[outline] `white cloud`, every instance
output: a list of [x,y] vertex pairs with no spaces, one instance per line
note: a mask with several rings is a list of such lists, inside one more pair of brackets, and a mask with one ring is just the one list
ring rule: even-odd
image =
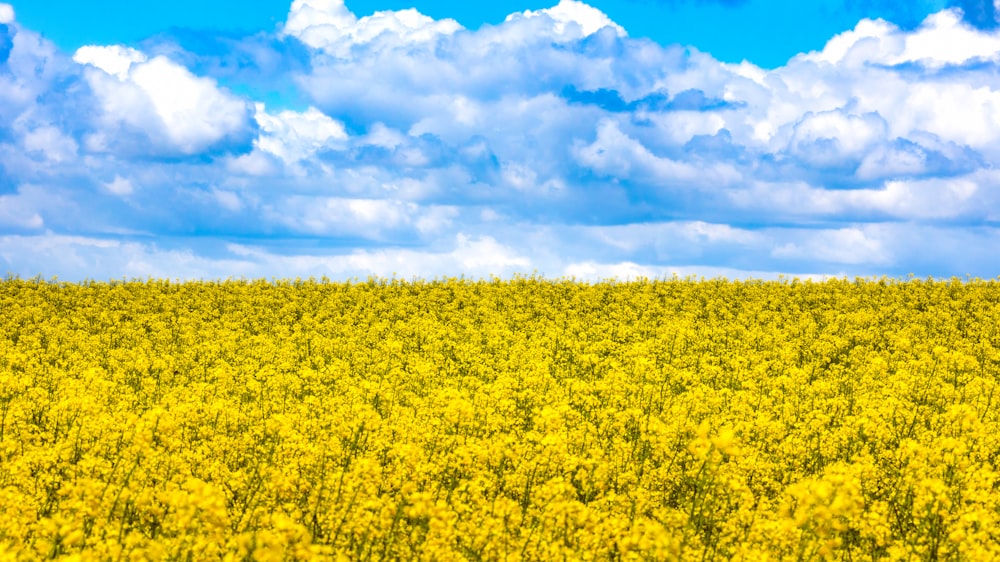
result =
[[28,152],[41,155],[45,160],[56,163],[69,161],[77,158],[78,146],[75,140],[65,134],[58,128],[51,126],[42,126],[26,132],[23,137],[23,145]]
[[9,4],[5,3],[0,3],[0,24],[7,24],[15,22],[15,12],[13,6]]
[[[88,46],[78,50],[73,60],[94,67],[85,73],[90,86],[101,101],[105,119],[109,126],[124,124],[144,133],[153,144],[164,143],[183,154],[193,154],[212,148],[221,142],[248,130],[249,107],[247,103],[219,89],[214,79],[196,76],[184,67],[161,55],[147,60],[142,53],[117,46],[102,47]],[[92,150],[107,150],[116,141],[114,129],[99,131],[89,139]]]
[[608,279],[629,280],[636,280],[644,278],[651,279],[663,276],[663,272],[668,268],[660,268],[649,266],[645,266],[632,262],[623,262],[607,264],[590,261],[568,264],[563,270],[563,276],[583,280],[599,281]]
[[640,118],[645,118],[656,125],[659,136],[665,141],[673,145],[683,145],[697,135],[714,135],[727,126],[726,119],[722,115],[712,112],[690,111],[671,111],[671,112],[647,114],[639,111]]
[[480,213],[480,219],[485,222],[493,222],[503,220],[504,217],[499,213],[493,209],[489,208],[484,208]]
[[345,254],[323,256],[319,255],[278,255],[261,248],[235,245],[230,245],[229,249],[233,254],[256,262],[263,271],[281,271],[283,276],[327,275],[339,278],[350,276],[364,277],[371,275],[379,277],[425,278],[466,275],[472,278],[528,272],[532,265],[531,260],[509,247],[488,236],[475,237],[460,233],[455,235],[450,250],[429,250],[419,251],[395,248],[375,250],[358,250]]
[[450,19],[437,21],[412,9],[397,11],[381,11],[359,19],[349,11],[341,0],[294,0],[282,32],[297,38],[310,47],[326,50],[339,56],[348,56],[353,45],[372,43],[384,38],[391,43],[411,44],[431,41],[441,36],[450,35],[463,28],[455,21]]
[[716,185],[724,185],[739,180],[739,174],[733,167],[725,163],[717,163],[709,169],[655,155],[641,143],[622,132],[617,124],[611,120],[603,120],[597,126],[597,137],[592,144],[575,146],[574,155],[581,164],[602,174],[622,178],[645,180],[655,186],[662,182],[692,184],[712,183]]
[[[724,114],[726,127],[738,142],[772,151],[793,144],[798,123],[809,117],[828,116],[826,126],[838,148],[838,156],[856,159],[883,134],[889,140],[930,133],[951,142],[993,152],[1000,136],[1000,83],[990,69],[973,65],[965,69],[944,70],[947,65],[965,64],[977,60],[1000,64],[1000,32],[977,30],[962,22],[953,9],[933,15],[917,30],[904,31],[882,20],[861,20],[854,29],[832,38],[823,50],[794,57],[787,65],[768,72],[748,64],[723,66],[732,74],[723,88],[725,99],[745,101],[745,108]],[[854,151],[844,149],[848,144],[865,147]]]
[[724,278],[730,280],[777,280],[781,278],[820,281],[843,276],[842,273],[827,274],[813,273],[792,273],[781,271],[753,270],[707,266],[658,266],[643,265],[632,262],[604,263],[591,261],[568,264],[563,271],[563,276],[583,281],[596,282],[612,279],[623,281],[646,279],[670,279],[674,277],[681,279],[711,279]]
[[992,171],[983,171],[963,177],[930,178],[915,180],[890,180],[874,188],[831,190],[814,187],[802,183],[780,184],[761,184],[753,188],[731,192],[730,197],[735,206],[760,214],[769,213],[782,217],[796,216],[803,219],[807,217],[837,217],[890,218],[894,220],[985,219],[988,210],[1000,205],[1000,194],[988,187],[1000,182],[1000,175]]
[[927,154],[916,145],[902,147],[883,144],[874,148],[864,156],[855,174],[861,179],[878,179],[922,175],[928,171]]
[[38,213],[33,204],[23,193],[12,195],[0,195],[0,226],[33,229],[41,229],[44,225],[44,221],[41,215]]
[[450,254],[462,267],[462,271],[501,271],[505,269],[516,268],[524,270],[530,267],[531,261],[527,258],[519,255],[514,249],[506,247],[490,237],[482,237],[474,240],[461,233],[456,236],[456,249]]
[[974,58],[986,58],[995,59],[1000,51],[1000,37],[993,33],[978,30],[963,21],[957,9],[949,9],[930,15],[916,32],[908,35],[905,40],[905,47],[896,57],[888,59],[890,64],[913,61],[922,61],[933,65],[960,64]]
[[69,68],[74,66],[54,45],[39,34],[19,26],[8,26],[3,38],[11,43],[9,52],[6,52],[6,60],[0,63],[3,70],[0,75],[0,127],[8,126],[16,120],[24,120],[26,114],[41,114],[39,106],[43,98],[49,98],[50,90],[62,80],[67,80],[70,76]]
[[[63,280],[106,279],[113,278],[144,279],[148,277],[171,279],[221,279],[245,276],[265,276],[265,270],[249,260],[226,258],[208,258],[190,250],[162,249],[155,245],[112,239],[52,234],[34,236],[16,235],[0,236],[0,257],[11,272],[26,277],[40,275],[44,278],[56,276]],[[57,272],[53,271],[52,263],[60,264]],[[107,271],[113,271],[116,275],[108,276]]]
[[362,236],[378,240],[395,231],[406,231],[415,234],[437,232],[449,224],[452,218],[457,214],[454,208],[446,206],[422,206],[415,203],[393,199],[292,196],[285,198],[267,212],[268,219],[298,232],[327,235],[345,235]]
[[375,122],[368,133],[359,141],[364,145],[376,146],[389,149],[394,149],[404,143],[406,138],[401,132],[391,128],[380,122]]
[[231,212],[240,212],[243,208],[243,202],[238,194],[231,191],[219,190],[217,189],[212,191],[212,195],[215,199],[219,206]]
[[[876,209],[903,219],[945,219],[958,217],[970,213],[979,214],[982,209],[981,204],[985,202],[980,196],[978,183],[969,178],[935,178],[926,180],[908,181],[888,181],[882,190],[875,191],[866,190],[848,195],[855,195],[852,202],[855,207],[854,212],[866,209]],[[996,202],[995,196],[992,202]]]
[[255,145],[261,150],[277,156],[288,165],[309,158],[322,149],[342,148],[348,137],[343,124],[331,118],[312,106],[305,113],[285,110],[275,114],[266,113],[264,104],[257,103],[255,118],[260,128],[260,133]]
[[752,231],[736,228],[726,224],[714,224],[701,221],[694,221],[689,223],[682,223],[685,236],[694,241],[703,241],[712,243],[716,243],[720,242],[727,243],[750,244],[756,241],[757,237]]
[[79,64],[88,64],[102,70],[106,73],[114,76],[123,82],[128,79],[129,71],[134,64],[147,62],[146,55],[134,49],[118,45],[102,46],[89,45],[78,48],[72,59]]
[[615,23],[605,14],[599,10],[585,3],[574,0],[560,0],[558,4],[551,8],[534,11],[530,10],[509,15],[504,22],[508,23],[520,20],[544,17],[549,19],[552,23],[555,35],[568,39],[575,39],[591,35],[603,28],[608,27],[614,30],[620,36],[626,36],[625,29]]
[[853,227],[834,230],[800,231],[798,239],[794,242],[788,242],[774,248],[771,255],[777,258],[801,260],[809,259],[848,265],[869,264],[878,264],[883,265],[891,262],[891,258],[884,246],[878,227],[871,226],[867,227]]
[[790,151],[812,165],[823,166],[841,163],[844,158],[860,158],[874,145],[884,140],[887,133],[886,123],[877,113],[859,115],[850,114],[842,110],[835,110],[817,113],[808,113],[796,123],[789,145]]
[[321,44],[319,40],[322,36],[322,31],[327,28],[326,33],[347,29],[354,25],[358,19],[347,8],[342,0],[295,0],[292,4],[284,28],[284,33],[302,38],[305,43],[317,49]]
[[436,205],[426,207],[423,211],[416,219],[414,225],[417,231],[423,235],[432,235],[447,231],[453,224],[455,219],[460,216],[460,211],[456,207]]
[[1000,89],[988,86],[976,87],[970,84],[929,82],[911,85],[905,89],[903,98],[899,100],[900,106],[882,108],[883,114],[887,116],[893,135],[906,137],[915,131],[927,131],[938,135],[942,138],[975,147],[979,147],[996,142],[1000,137]]
[[[577,40],[585,35],[574,17],[590,27],[608,19],[598,11],[578,2],[564,2],[551,10],[520,14],[495,27],[487,25],[477,31],[462,31],[451,24],[440,30],[449,20],[420,19],[419,30],[433,30],[416,36],[410,26],[390,26],[370,40],[356,34],[367,18],[355,21],[339,18],[337,25],[325,24],[317,27],[325,41],[305,35],[308,28],[297,15],[308,7],[310,15],[305,21],[317,20],[316,7],[307,2],[293,7],[286,32],[304,38],[316,48],[310,71],[298,79],[318,107],[330,114],[348,114],[371,123],[378,122],[415,134],[433,129],[439,135],[481,130],[502,124],[502,116],[490,112],[499,108],[514,110],[517,104],[550,92],[537,90],[537,81],[578,80],[582,87],[599,87],[614,83],[613,53],[587,53],[557,48],[553,43]],[[625,39],[611,32],[606,49],[614,50],[614,41]],[[326,3],[325,10],[344,8],[338,3]],[[398,12],[385,12],[374,15],[384,19]],[[405,92],[406,103],[399,103],[400,92]],[[646,56],[640,49],[633,56]]]
[[[579,248],[594,256],[661,263],[693,263],[716,260],[723,256],[743,255],[752,260],[768,257],[765,247],[769,249],[777,235],[766,232],[735,227],[727,224],[698,221],[679,220],[658,222],[637,222],[618,225],[575,227],[572,231],[561,234],[560,238],[578,241]],[[582,261],[595,261],[593,257]]]
[[902,52],[905,48],[905,40],[896,26],[881,19],[877,20],[862,19],[853,30],[844,32],[830,39],[821,51],[800,55],[802,59],[819,61],[833,65],[843,64],[854,66],[868,60],[878,60],[882,63],[886,54],[894,54]]
[[277,159],[268,153],[257,150],[249,153],[236,156],[232,156],[225,159],[227,170],[236,174],[261,177],[274,176],[279,174],[281,166]]
[[890,65],[914,62],[936,67],[952,64],[961,64],[974,59],[995,59],[1000,51],[1000,37],[995,32],[980,30],[963,21],[958,8],[951,8],[929,15],[915,31],[908,32],[882,20],[861,20],[854,29],[840,34],[831,39],[822,51],[809,53],[805,58],[832,64],[842,64],[851,68],[869,62]]
[[130,195],[134,192],[134,187],[130,180],[116,175],[113,180],[104,184],[104,188],[109,192],[115,195],[124,197]]
[[[12,46],[0,79],[0,190],[0,246],[9,269],[24,272],[59,264],[53,274],[202,276],[509,273],[521,269],[599,277],[723,272],[852,274],[960,271],[993,276],[1000,199],[1000,73],[1000,31],[972,29],[947,10],[910,31],[870,19],[777,69],[720,63],[704,52],[630,37],[603,13],[581,2],[566,0],[548,9],[513,14],[501,23],[471,30],[406,9],[358,18],[338,0],[296,0],[280,33],[255,35],[253,50],[232,37],[206,48],[152,39],[140,51],[122,46],[87,46],[68,57],[31,30],[11,25]],[[280,73],[252,75],[239,61],[271,60]],[[283,109],[272,97],[286,93],[306,110]],[[233,95],[221,83],[241,92],[267,92],[268,102]],[[226,245],[238,238],[265,240],[259,248]],[[307,237],[312,249],[295,256],[286,251]],[[68,235],[13,236],[43,229]],[[107,232],[103,240],[72,235],[81,232]],[[137,229],[157,243],[135,242]],[[187,232],[220,234],[185,239]]]
[[136,67],[132,72],[132,79],[149,97],[157,114],[166,126],[166,133],[182,151],[189,153],[206,148],[230,133],[241,129],[246,124],[247,107],[244,102],[220,91],[212,79],[197,77],[184,68],[163,57],[158,57]]

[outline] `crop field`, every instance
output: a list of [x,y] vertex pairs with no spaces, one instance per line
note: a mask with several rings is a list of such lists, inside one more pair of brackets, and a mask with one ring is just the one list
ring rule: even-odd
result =
[[167,282],[161,280],[69,283],[11,278],[0,282],[0,560],[790,560],[1000,560],[1000,395],[1000,282],[973,280],[696,281],[679,279],[593,283],[521,277],[506,281],[435,280]]

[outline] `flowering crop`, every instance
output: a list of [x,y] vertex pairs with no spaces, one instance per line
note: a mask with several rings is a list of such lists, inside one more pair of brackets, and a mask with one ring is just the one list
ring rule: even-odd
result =
[[62,283],[14,279],[0,282],[0,560],[296,560],[1000,560],[1000,417],[995,396],[1000,374],[1000,283],[979,281],[908,281],[746,282],[674,280],[595,284],[521,277],[510,281],[282,281]]

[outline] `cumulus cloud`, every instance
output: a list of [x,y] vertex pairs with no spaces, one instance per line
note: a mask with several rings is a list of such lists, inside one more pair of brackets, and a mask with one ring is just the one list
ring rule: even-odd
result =
[[960,9],[952,8],[929,15],[915,30],[907,31],[883,20],[862,20],[854,29],[840,34],[830,40],[822,51],[805,56],[810,59],[835,64],[840,63],[848,65],[869,64],[897,65],[907,63],[917,63],[935,67],[959,64],[972,60],[995,59],[1000,48],[1000,37],[992,30],[977,28],[966,22]]
[[845,0],[844,8],[853,13],[859,13],[874,10],[906,29],[912,29],[920,25],[926,14],[939,11],[945,8],[952,8],[961,14],[963,20],[970,26],[986,30],[996,29],[997,25],[997,7],[994,0],[912,0],[908,1],[890,0]]
[[45,234],[36,236],[12,235],[0,236],[0,265],[13,267],[27,276],[44,275],[53,261],[63,264],[61,279],[104,279],[108,270],[118,272],[118,278],[220,279],[233,278],[327,276],[336,279],[377,277],[424,278],[466,275],[470,278],[487,278],[492,275],[506,275],[531,269],[531,261],[514,250],[487,236],[457,235],[447,242],[447,247],[437,250],[383,249],[316,254],[282,253],[263,247],[231,243],[207,256],[188,249],[164,247],[146,242],[75,236]]
[[652,266],[629,262],[605,263],[590,261],[569,264],[563,271],[563,276],[583,281],[597,282],[606,280],[629,281],[644,279],[652,280],[661,279],[712,279],[723,278],[733,280],[771,280],[788,279],[811,280],[820,282],[832,278],[844,277],[844,273],[797,273],[793,275],[780,271],[752,270],[710,266]]
[[134,190],[134,187],[130,180],[116,175],[113,180],[104,184],[104,188],[111,193],[120,196],[127,196],[132,194]]
[[[357,17],[341,0],[294,0],[279,31],[210,41],[164,36],[134,46],[90,45],[67,56],[35,32],[18,27],[0,4],[0,251],[6,269],[26,275],[195,277],[509,274],[518,271],[589,278],[687,275],[713,276],[971,274],[993,276],[1000,215],[1000,32],[954,5],[910,26],[868,19],[776,69],[720,62],[695,47],[664,45],[633,37],[601,11],[580,1],[562,0],[549,8],[515,12],[500,23],[472,30],[407,9]],[[290,92],[283,102],[261,92]]]
[[289,165],[311,157],[321,150],[343,147],[348,137],[343,124],[329,117],[313,107],[304,112],[298,112],[287,110],[272,114],[267,112],[263,103],[256,103],[255,119],[261,132],[255,143],[256,147],[262,151],[272,154]]
[[346,57],[354,45],[376,43],[381,40],[397,45],[431,41],[440,35],[449,35],[462,28],[456,21],[449,19],[437,21],[412,9],[397,11],[380,11],[370,16],[358,18],[345,6],[342,0],[294,0],[282,32],[299,39],[308,46]]
[[93,150],[112,150],[118,141],[116,124],[141,133],[152,146],[163,145],[168,150],[190,155],[219,148],[220,144],[245,142],[250,130],[250,107],[247,102],[219,89],[215,81],[209,78],[196,76],[182,66],[162,56],[150,59],[137,50],[120,46],[85,46],[78,49],[73,58],[77,63],[91,67],[85,70],[86,79],[101,103],[106,130],[96,132],[86,140]]
[[692,164],[655,155],[641,143],[622,132],[613,120],[604,120],[597,125],[597,137],[592,144],[580,144],[575,147],[575,155],[579,163],[602,175],[623,179],[632,179],[652,186],[682,186],[690,188],[709,183],[717,187],[739,180],[739,173],[731,166],[721,162],[709,168],[700,167]]
[[7,24],[11,23],[15,21],[15,12],[12,5],[5,3],[0,3],[0,24]]
[[773,257],[785,259],[801,259],[807,257],[833,263],[854,265],[869,263],[880,265],[890,260],[879,237],[878,229],[871,227],[853,227],[830,231],[803,232],[800,240],[789,242],[775,248],[772,252]]
[[267,212],[274,222],[287,226],[294,231],[316,234],[364,236],[375,239],[382,238],[395,231],[404,229],[409,236],[425,231],[433,232],[441,230],[455,213],[454,209],[446,207],[436,207],[423,208],[415,203],[391,199],[380,199],[293,196],[284,199],[279,205]]
[[851,115],[839,109],[816,113],[809,112],[794,125],[792,137],[789,144],[789,152],[812,166],[823,167],[838,165],[846,159],[859,161],[875,144],[885,140],[887,129],[885,121],[875,112],[862,115]]
[[78,146],[75,140],[65,134],[58,128],[48,125],[43,125],[24,132],[22,141],[24,147],[29,154],[39,156],[42,160],[59,163],[73,159],[78,155]]
[[575,39],[588,36],[605,27],[612,29],[620,36],[626,35],[625,29],[614,22],[599,10],[587,4],[574,0],[560,0],[558,4],[551,8],[533,11],[529,10],[509,15],[505,21],[508,23],[519,20],[542,18],[549,20],[552,30],[557,37],[565,39]]
[[124,82],[128,79],[130,69],[134,64],[147,62],[146,55],[136,50],[118,45],[106,46],[95,46],[91,45],[80,47],[72,57],[76,62],[93,66],[111,75]]
[[34,206],[23,193],[15,195],[0,195],[0,225],[7,227],[12,227],[18,229],[41,229],[44,225],[44,221],[41,215],[35,210]]

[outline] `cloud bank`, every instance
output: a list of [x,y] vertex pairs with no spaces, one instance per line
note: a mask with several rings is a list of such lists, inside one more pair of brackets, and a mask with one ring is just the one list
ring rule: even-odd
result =
[[595,7],[572,0],[541,10],[520,12],[474,31],[409,10],[379,12],[359,19],[341,0],[295,0],[279,30],[240,37],[185,33],[157,36],[139,45],[91,45],[67,54],[17,22],[14,7],[0,3],[0,268],[22,276],[58,276],[63,279],[141,277],[189,278],[399,275],[409,277],[510,275],[519,272],[587,278],[686,275],[745,277],[850,275],[999,275],[1000,215],[1000,30],[971,23],[968,9],[944,8],[910,29],[867,19],[774,70],[720,62],[693,47],[663,45],[632,36]]

